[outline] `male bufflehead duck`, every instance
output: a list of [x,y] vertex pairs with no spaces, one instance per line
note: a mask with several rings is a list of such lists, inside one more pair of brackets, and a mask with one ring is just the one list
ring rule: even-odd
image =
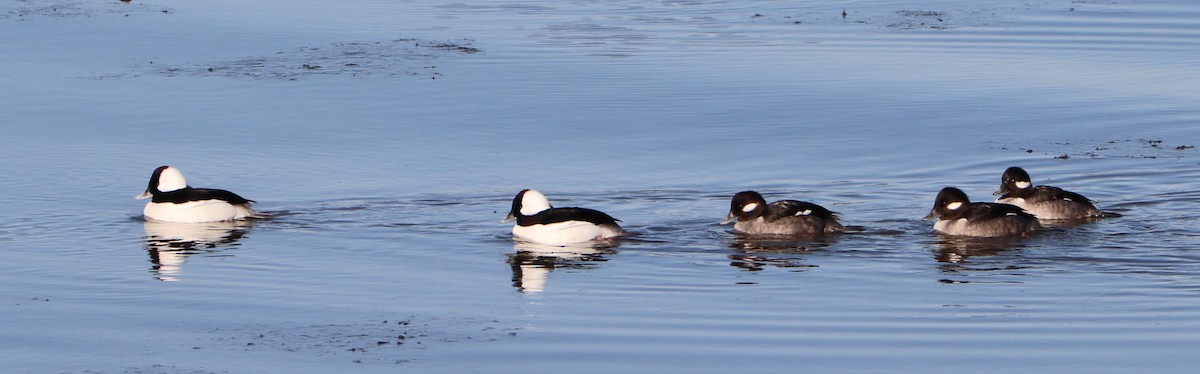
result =
[[134,199],[152,198],[142,211],[147,220],[187,223],[226,221],[247,218],[260,218],[261,216],[251,208],[252,201],[226,190],[189,187],[180,170],[169,166],[161,166],[154,171],[145,191]]
[[1051,220],[1077,220],[1082,219],[1120,216],[1119,214],[1101,211],[1093,205],[1093,201],[1077,193],[1050,186],[1034,186],[1028,173],[1020,167],[1010,167],[1003,173],[1000,188],[993,194],[999,196],[997,202],[1015,205],[1026,210],[1040,219]]
[[735,221],[734,232],[751,235],[792,235],[819,236],[844,231],[844,227],[838,222],[838,214],[814,203],[794,200],[780,200],[768,205],[764,198],[756,191],[743,191],[734,195],[731,201],[731,209],[726,218],[719,223],[723,225]]
[[937,195],[933,209],[923,220],[928,220],[937,217],[934,227],[934,231],[955,236],[985,237],[1026,236],[1042,228],[1035,216],[1014,205],[998,203],[972,203],[961,189],[946,186]]
[[559,245],[585,242],[616,237],[626,234],[617,223],[616,219],[602,212],[584,208],[553,208],[545,196],[536,190],[526,189],[517,194],[513,201],[511,210],[507,217],[499,222],[503,223],[516,220],[517,224],[513,227],[512,232],[515,238],[536,243]]

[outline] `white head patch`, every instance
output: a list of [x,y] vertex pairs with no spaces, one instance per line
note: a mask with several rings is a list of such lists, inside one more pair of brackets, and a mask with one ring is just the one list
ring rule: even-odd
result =
[[1023,189],[1031,187],[1031,183],[1026,181],[1017,181],[1016,183],[1015,181],[1015,186],[1019,189]]
[[173,167],[167,167],[160,173],[157,187],[159,191],[166,192],[178,190],[187,187],[187,183],[182,173],[177,169]]
[[541,193],[535,190],[527,190],[524,194],[521,203],[520,214],[527,216],[531,216],[543,211],[551,208],[547,198]]
[[953,202],[946,205],[946,209],[951,210],[956,210],[960,208],[963,204],[962,202]]
[[758,207],[758,203],[750,203],[745,205],[741,208],[742,212],[748,213],[752,211]]

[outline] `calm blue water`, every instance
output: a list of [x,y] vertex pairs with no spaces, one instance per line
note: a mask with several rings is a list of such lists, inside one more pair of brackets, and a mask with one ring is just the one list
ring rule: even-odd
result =
[[[621,1],[444,3],[419,1],[135,3],[32,0],[0,6],[0,189],[6,197],[0,218],[0,366],[11,372],[99,373],[416,372],[764,372],[926,371],[1187,372],[1200,363],[1200,280],[1195,182],[1200,174],[1200,69],[1200,6],[1181,1],[1029,3],[882,1],[829,2]],[[1125,217],[1052,230],[1024,241],[968,241],[939,237],[921,220],[941,186],[956,185],[978,200],[990,200],[1004,168],[1023,165],[1037,182],[1075,189]],[[607,247],[574,250],[516,245],[500,220],[522,188],[539,188],[558,206],[585,206],[609,212],[637,235]],[[141,221],[139,194],[155,166],[179,166],[193,186],[232,189],[277,217],[245,225],[156,225]],[[720,225],[733,193],[746,189],[823,204],[864,230],[817,242],[739,240]]]

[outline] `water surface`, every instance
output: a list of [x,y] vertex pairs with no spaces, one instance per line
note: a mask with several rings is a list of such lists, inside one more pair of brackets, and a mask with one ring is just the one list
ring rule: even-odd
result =
[[[1200,7],[1183,1],[1027,3],[884,1],[827,2],[615,1],[467,3],[366,1],[316,2],[99,3],[45,0],[0,5],[0,157],[7,208],[0,212],[0,364],[15,372],[464,372],[1125,371],[1184,372],[1197,365],[1200,325],[1195,183],[1197,179]],[[1125,217],[1053,229],[1027,240],[977,241],[938,237],[922,218],[941,186],[956,185],[977,200],[990,200],[1005,167],[1024,166],[1037,182],[1080,192]],[[609,212],[636,236],[597,248],[567,249],[514,244],[500,220],[522,188],[539,188],[558,206],[585,206]],[[181,168],[193,186],[233,189],[277,217],[247,224],[165,225],[141,221],[139,194],[154,168],[165,163]],[[719,225],[733,194],[745,189],[823,204],[863,230],[819,241],[743,241]]]

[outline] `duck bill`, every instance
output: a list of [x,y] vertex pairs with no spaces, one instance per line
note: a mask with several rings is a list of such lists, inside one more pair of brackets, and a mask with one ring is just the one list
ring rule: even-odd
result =
[[935,218],[936,214],[934,210],[930,210],[929,214],[922,218],[922,221],[928,221]]
[[510,213],[506,216],[506,217],[498,221],[498,223],[505,223],[513,221],[517,219],[517,218],[514,214]]
[[141,200],[151,198],[152,196],[151,192],[148,190],[144,192],[135,196],[134,199],[137,200]]
[[734,215],[732,211],[731,211],[724,220],[720,221],[718,225],[725,225],[735,221],[737,219],[736,215]]
[[1000,196],[1006,194],[1008,191],[1002,188],[998,190],[993,193],[993,196]]

